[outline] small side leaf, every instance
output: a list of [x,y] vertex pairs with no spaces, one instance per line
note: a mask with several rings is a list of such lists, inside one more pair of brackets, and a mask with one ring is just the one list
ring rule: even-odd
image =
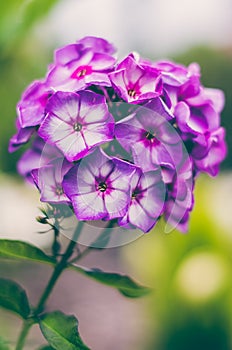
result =
[[44,336],[48,342],[54,349],[59,350],[90,350],[82,341],[79,334],[78,329],[78,320],[72,315],[66,315],[60,311],[56,311],[43,315],[39,322],[41,330]]
[[134,280],[127,276],[116,273],[113,273],[105,272],[99,269],[88,269],[80,266],[74,265],[69,266],[74,270],[75,270],[103,284],[116,288],[122,294],[127,297],[132,298],[136,298],[141,297],[147,294],[151,291],[150,288],[142,286],[136,283]]
[[53,264],[56,263],[54,259],[46,255],[43,251],[36,247],[30,244],[25,242],[12,240],[0,239],[0,258],[16,259],[20,259],[38,262]]
[[16,313],[24,319],[25,319],[29,316],[30,312],[30,308],[28,300],[26,293],[22,287],[13,281],[1,278],[0,281],[0,306],[8,310],[12,311]]

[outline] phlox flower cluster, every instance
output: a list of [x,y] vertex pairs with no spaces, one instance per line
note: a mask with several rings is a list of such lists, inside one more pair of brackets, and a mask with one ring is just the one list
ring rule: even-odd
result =
[[76,42],[58,49],[44,79],[35,81],[27,87],[17,105],[16,133],[10,140],[9,151],[13,152],[23,145],[28,143],[28,147],[17,164],[19,173],[35,184],[40,191],[41,201],[53,204],[66,204],[72,209],[78,220],[97,220],[112,221],[125,228],[138,228],[144,232],[149,232],[162,215],[167,222],[185,232],[188,226],[189,214],[193,207],[193,194],[195,179],[202,171],[215,177],[219,170],[219,166],[226,155],[225,130],[220,125],[220,114],[224,105],[224,96],[221,90],[203,87],[200,78],[200,67],[194,62],[187,67],[170,61],[159,61],[153,62],[142,58],[136,53],[131,53],[121,61],[115,60],[115,47],[102,38],[86,37]]

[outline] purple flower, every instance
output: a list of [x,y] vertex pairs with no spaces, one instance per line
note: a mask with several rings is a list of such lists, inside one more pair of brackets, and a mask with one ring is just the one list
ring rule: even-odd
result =
[[102,38],[91,36],[87,36],[77,41],[78,44],[82,44],[84,47],[85,48],[90,48],[95,52],[101,53],[114,54],[116,51],[115,47],[110,43],[106,40]]
[[147,233],[162,215],[169,224],[185,232],[188,226],[189,216],[194,201],[193,197],[194,181],[198,174],[205,172],[213,176],[218,173],[220,164],[226,156],[225,130],[220,125],[220,115],[224,106],[224,95],[221,90],[205,88],[200,82],[200,67],[195,63],[186,66],[170,61],[152,61],[143,58],[133,52],[117,64],[114,55],[115,47],[105,39],[87,36],[71,44],[58,49],[55,53],[53,62],[49,67],[45,80],[35,81],[26,89],[17,105],[16,133],[10,140],[9,151],[13,152],[34,137],[29,147],[18,162],[18,172],[30,181],[34,181],[41,194],[41,200],[50,203],[66,203],[75,213],[79,220],[106,220],[117,219],[118,225],[127,228],[138,228]]
[[140,58],[138,54],[132,54],[131,56],[136,60],[138,64],[145,68],[153,68],[157,69],[160,73],[162,78],[163,87],[162,96],[166,103],[169,108],[170,108],[177,103],[178,99],[181,100],[186,98],[195,96],[199,92],[200,86],[200,66],[196,63],[191,63],[187,68],[183,65],[170,61],[160,61],[152,62],[146,59]]
[[108,86],[112,86],[108,77],[108,72],[112,69],[115,63],[115,58],[105,51],[112,51],[109,49],[104,51],[104,44],[99,41],[95,41],[95,47],[88,47],[90,39],[85,39],[84,41],[87,46],[87,48],[81,43],[71,44],[57,50],[55,54],[55,63],[51,66],[47,76],[47,84],[56,90],[69,91],[76,91],[81,90],[93,84]]
[[71,201],[76,215],[79,220],[98,220],[102,219],[109,220],[116,218],[123,217],[127,212],[130,202],[131,195],[130,180],[136,168],[131,164],[116,158],[109,158],[101,149],[97,148],[93,153],[87,156],[71,169],[65,177],[63,183],[63,187],[67,195]]
[[224,105],[224,95],[222,91],[217,89],[209,89],[201,87],[199,94],[191,98],[188,98],[184,101],[177,103],[174,113],[176,117],[176,123],[182,134],[183,140],[191,145],[189,150],[194,163],[194,169],[196,173],[203,171],[208,173],[214,177],[219,171],[219,165],[224,159],[226,155],[225,132],[223,128],[220,128],[220,114]]
[[144,232],[150,231],[157,221],[163,211],[165,199],[166,191],[165,186],[162,180],[161,175],[159,171],[152,171],[144,173],[138,168],[131,179],[131,186],[132,192],[130,204],[127,212],[125,216],[121,219],[119,219],[119,225],[123,226],[126,228],[132,228],[136,227],[140,229]]
[[220,115],[214,107],[213,102],[209,98],[204,95],[203,89],[201,93],[195,97],[187,99],[185,102],[182,101],[177,104],[174,112],[176,119],[177,124],[180,130],[184,133],[188,133],[194,136],[218,129],[220,122]]
[[86,155],[92,148],[98,145],[112,140],[114,135],[114,120],[107,108],[104,97],[89,91],[82,91],[78,93],[56,92],[47,105],[47,115],[40,127],[38,133],[44,140],[44,141],[54,145],[63,152],[68,161],[74,161],[79,159]]
[[35,81],[26,89],[17,105],[18,117],[19,123],[22,128],[30,127],[40,125],[43,120],[45,116],[45,107],[49,98],[50,98],[53,92],[52,92],[51,88],[46,85],[43,81]]
[[24,92],[20,100],[17,105],[17,118],[16,123],[17,133],[10,139],[9,148],[9,152],[13,152],[29,141],[32,135],[36,131],[36,126],[41,124],[42,121],[45,117],[45,108],[48,100],[51,96],[53,92],[43,81],[33,81]]
[[21,128],[21,127],[18,122],[17,120],[16,123],[17,133],[10,138],[8,150],[10,153],[14,152],[20,148],[20,147],[28,142],[35,131],[35,127]]
[[161,75],[160,71],[155,68],[146,66],[146,67],[139,65],[133,57],[133,55],[130,55],[120,63],[119,63],[115,71],[112,72],[108,75],[115,89],[118,93],[121,98],[126,101],[130,103],[138,103],[161,95],[162,89]]
[[[221,162],[225,159],[227,152],[227,148],[225,140],[225,129],[221,127],[211,133],[206,133],[204,136],[204,142],[196,144],[193,150],[193,156],[195,156],[195,166],[197,171],[201,171],[206,172],[212,176],[216,176],[219,171],[219,166]],[[206,156],[200,158],[196,156],[204,154]]]
[[183,65],[170,61],[158,61],[153,63],[153,66],[160,70],[162,75],[162,80],[164,84],[169,86],[178,87],[182,86],[187,83],[188,83],[189,79],[194,76],[195,77],[199,79],[200,75],[200,68],[198,64],[196,63],[192,63],[187,67]]
[[[205,100],[208,100],[212,105],[217,113],[221,113],[224,107],[225,103],[225,97],[223,91],[218,89],[208,88],[203,88],[202,86],[202,92],[204,95]],[[199,98],[202,99],[202,95],[200,94],[199,93]]]
[[200,91],[200,69],[197,63],[191,63],[188,67],[169,61],[159,61],[152,64],[152,65],[161,71],[163,86],[162,98],[165,102],[168,108],[173,112],[176,106],[179,101],[183,101],[189,98],[196,96]]
[[54,203],[70,203],[70,202],[63,189],[62,184],[64,176],[70,169],[73,165],[62,158],[60,158],[55,160],[48,165],[41,167],[42,168],[32,170],[31,174],[33,179],[41,194],[40,200],[43,202]]
[[132,152],[133,157],[135,164],[139,165],[144,171],[156,170],[160,165],[175,168],[182,158],[182,143],[180,138],[174,127],[167,121],[173,117],[163,108],[160,99],[155,99],[144,106],[138,108],[133,114],[116,123],[115,130],[115,134],[118,141],[127,152]]
[[32,178],[31,177],[31,171],[39,168],[49,164],[51,162],[59,158],[59,159],[64,158],[61,152],[53,145],[45,144],[43,140],[41,138],[37,137],[32,144],[31,148],[30,148],[24,152],[24,153],[18,162],[17,167],[17,169],[20,175],[26,178],[29,182],[33,182]]

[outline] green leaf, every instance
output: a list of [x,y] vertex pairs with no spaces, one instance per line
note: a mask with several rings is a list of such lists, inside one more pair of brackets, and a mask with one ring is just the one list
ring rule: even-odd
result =
[[7,341],[2,337],[0,335],[0,350],[10,350],[10,349],[8,345],[8,341]]
[[10,310],[16,313],[22,317],[22,318],[27,319],[30,313],[30,308],[26,293],[22,287],[13,281],[1,278],[0,281],[0,306],[8,310]]
[[45,346],[41,346],[38,350],[54,350],[54,348],[52,348],[52,347],[48,345],[43,345]]
[[72,315],[66,315],[59,311],[56,311],[43,315],[39,322],[41,330],[44,336],[48,342],[54,349],[59,350],[90,350],[82,341],[79,334],[78,329],[78,320]]
[[150,288],[142,286],[138,284],[128,276],[119,274],[117,273],[113,273],[105,272],[99,269],[88,269],[80,266],[74,265],[69,266],[69,267],[103,284],[116,288],[122,294],[127,297],[134,298],[142,297],[143,296],[147,294],[151,291]]
[[54,264],[55,260],[52,258],[46,255],[43,251],[36,247],[30,244],[25,242],[19,241],[0,239],[0,258],[15,259],[19,259],[45,263]]

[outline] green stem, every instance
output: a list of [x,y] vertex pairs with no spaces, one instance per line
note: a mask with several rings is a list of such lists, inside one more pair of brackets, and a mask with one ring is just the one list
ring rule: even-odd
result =
[[95,249],[91,247],[88,247],[85,249],[80,253],[79,254],[77,257],[73,258],[70,262],[70,264],[72,264],[78,261],[88,254],[92,249]]
[[37,316],[43,311],[44,306],[52,291],[58,279],[67,266],[68,261],[71,256],[72,256],[74,248],[76,244],[76,240],[79,236],[83,227],[84,223],[80,221],[76,230],[73,237],[73,240],[71,240],[64,254],[61,259],[57,264],[49,281],[42,295],[34,312],[34,319],[29,319],[25,321],[24,322],[23,327],[19,336],[18,341],[16,346],[16,350],[22,350],[28,333],[31,327],[36,321]]
[[32,319],[28,319],[30,320],[25,320],[23,324],[22,330],[18,339],[17,345],[16,346],[16,350],[22,350],[25,343],[26,338],[29,331],[34,322]]
[[[90,246],[86,247],[83,251],[79,253],[77,257],[73,258],[70,262],[70,264],[74,263],[78,261],[88,254],[91,250],[101,250],[106,248],[108,241],[109,240],[111,231],[108,230],[112,228],[110,220],[107,225],[106,225],[104,229],[98,237],[92,242]],[[102,244],[102,248],[101,246]]]

